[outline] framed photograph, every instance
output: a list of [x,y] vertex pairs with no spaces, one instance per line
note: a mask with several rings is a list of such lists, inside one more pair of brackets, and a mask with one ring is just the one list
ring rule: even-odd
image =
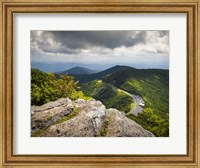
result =
[[1,98],[1,125],[1,157],[0,162],[2,167],[120,167],[200,167],[199,144],[199,121],[200,117],[198,104],[199,98],[199,38],[199,21],[200,0],[182,1],[178,0],[138,1],[131,0],[107,1],[99,0],[94,2],[82,0],[69,1],[49,0],[32,0],[28,1],[14,0],[4,0],[0,2],[1,8],[1,53],[0,72],[2,81],[0,86]]

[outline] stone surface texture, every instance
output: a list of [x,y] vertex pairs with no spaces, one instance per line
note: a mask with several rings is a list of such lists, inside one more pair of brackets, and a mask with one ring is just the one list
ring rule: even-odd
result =
[[[35,106],[31,107],[32,111],[31,112],[31,133],[33,133],[42,130],[38,136],[43,137],[96,137],[101,136],[101,130],[104,126],[105,119],[110,121],[107,126],[106,131],[105,137],[154,137],[154,135],[132,120],[127,118],[124,113],[119,111],[115,109],[106,109],[104,105],[100,101],[94,100],[86,100],[80,99],[72,101],[68,98],[63,98],[56,101],[45,104],[41,106]],[[61,122],[57,121],[62,120],[62,118],[72,114],[76,108],[76,112],[75,115],[68,119]]]
[[124,113],[119,111],[115,109],[110,109],[106,110],[106,117],[108,118],[109,122],[109,124],[107,130],[107,135],[105,136],[112,137],[153,137],[154,135],[150,132],[146,130],[141,126],[134,121],[126,117]]

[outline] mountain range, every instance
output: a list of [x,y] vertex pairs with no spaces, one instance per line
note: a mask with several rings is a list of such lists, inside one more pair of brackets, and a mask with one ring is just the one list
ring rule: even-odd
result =
[[[131,67],[125,66],[116,65],[116,66],[110,68],[99,72],[98,73],[90,74],[75,74],[73,75],[76,81],[77,79],[79,82],[80,83],[84,83],[89,82],[96,79],[101,79],[107,76],[108,75],[121,70],[126,69],[136,69]],[[58,74],[63,74],[62,72]]]
[[[127,66],[117,65],[102,71],[98,72],[89,68],[80,67],[76,67],[68,68],[64,70],[57,70],[60,71],[54,74],[58,79],[61,74],[67,74],[74,77],[74,81],[78,81],[79,90],[83,92],[85,96],[91,97],[102,102],[107,108],[114,108],[125,113],[126,117],[127,117],[135,121],[141,125],[146,129],[150,131],[156,136],[162,136],[166,137],[169,136],[169,70],[159,69],[139,69]],[[133,99],[134,96],[138,96],[141,97],[145,105],[143,111],[137,115],[134,115],[131,110],[134,106],[138,106]]]
[[[109,63],[104,65],[96,63],[94,64],[93,62],[93,64],[85,62],[84,63],[70,62],[41,62],[31,61],[31,68],[39,69],[40,70],[44,72],[53,72],[51,73],[62,72],[78,66],[79,67],[83,67],[91,69],[98,71],[102,71],[110,68],[115,66],[116,64]],[[130,64],[126,64],[126,66],[139,68],[139,69],[143,68],[147,69],[148,68],[154,68],[154,66],[150,64],[142,64],[128,63]],[[166,69],[170,68],[169,67],[165,65],[160,65],[160,67],[162,67]],[[124,65],[120,63],[118,65],[122,66]],[[157,68],[159,68],[158,66]]]
[[88,74],[93,74],[98,72],[99,71],[87,68],[77,66],[75,67],[74,67],[68,70],[66,70],[62,72],[59,73],[62,74],[68,74],[73,75]]
[[89,69],[93,69],[97,71],[101,71],[111,67],[113,65],[105,65],[93,64],[81,63],[67,62],[69,63],[64,62],[48,63],[42,62],[38,62],[32,61],[31,64],[31,68],[39,69],[40,70],[44,72],[53,72],[51,73],[62,72],[68,70],[75,67],[84,67]]
[[[102,101],[107,108],[115,108],[126,113],[128,117],[136,121],[144,127],[153,133],[157,136],[169,136],[169,70],[157,69],[138,69],[126,66],[116,66],[103,71],[93,74],[78,75],[74,75],[75,79],[80,82],[80,88],[86,96],[90,96],[98,100]],[[145,106],[141,114],[136,115],[129,113],[132,107],[132,101],[130,100],[130,96],[124,95],[120,92],[118,92],[121,90],[128,93],[128,95],[134,95],[139,96],[143,99]],[[119,89],[113,89],[113,87],[117,88]]]

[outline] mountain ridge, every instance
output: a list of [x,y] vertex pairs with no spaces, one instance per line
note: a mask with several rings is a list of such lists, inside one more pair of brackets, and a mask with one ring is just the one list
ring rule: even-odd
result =
[[[157,69],[138,69],[126,66],[117,65],[113,67],[95,74],[77,75],[67,76],[75,81],[78,80],[77,77],[82,77],[80,84],[76,83],[79,85],[77,89],[79,91],[69,97],[74,100],[74,96],[88,100],[88,98],[92,97],[103,102],[107,108],[114,108],[119,110],[125,112],[127,117],[135,121],[141,125],[146,129],[152,132],[157,136],[169,136],[169,70]],[[145,107],[142,111],[138,116],[129,113],[133,103],[127,101],[129,96],[125,98],[120,91],[120,89],[133,95],[137,95],[141,97],[144,101]],[[54,80],[60,80],[59,73]],[[85,90],[81,85],[86,84]],[[112,85],[113,86],[119,89],[113,89]],[[97,80],[95,83],[91,83],[95,80]],[[96,84],[100,85],[97,88]],[[50,73],[45,75],[51,75]],[[41,96],[43,93],[41,91]],[[43,78],[40,79],[43,80]]]
[[127,66],[115,65],[117,66],[114,66],[105,70],[99,72],[94,74],[87,74],[73,75],[75,79],[76,81],[77,79],[80,83],[84,83],[97,79],[103,79],[104,76],[105,78],[105,76],[118,71],[124,69],[135,69],[135,68]]
[[93,74],[99,72],[96,70],[87,68],[78,66],[76,66],[72,68],[58,73],[61,74],[67,74],[72,75],[87,74]]
[[100,71],[102,71],[112,66],[109,65],[105,66],[104,65],[94,64],[79,63],[71,62],[50,62],[48,63],[44,62],[40,62],[32,61],[31,64],[31,68],[35,68],[40,70],[44,72],[50,72],[55,73],[64,71],[72,68],[78,66],[82,67],[86,67],[90,69],[94,69]]
[[[118,97],[116,101],[116,98],[116,93],[113,93],[112,88],[110,88],[105,85],[99,85],[99,82],[90,81],[86,83],[81,84],[81,89],[85,95],[93,97],[98,100],[102,101],[107,107],[113,107],[126,113],[127,117],[131,118],[141,124],[144,128],[149,130],[157,136],[169,136],[169,70],[151,69],[123,68],[119,70],[105,76],[101,78],[102,83],[106,83],[114,86],[127,92],[133,95],[137,95],[141,97],[144,101],[145,106],[141,113],[136,116],[134,114],[128,113],[132,107],[131,108],[130,103],[127,98],[124,97],[121,101]],[[112,97],[112,95],[115,95],[115,97]]]

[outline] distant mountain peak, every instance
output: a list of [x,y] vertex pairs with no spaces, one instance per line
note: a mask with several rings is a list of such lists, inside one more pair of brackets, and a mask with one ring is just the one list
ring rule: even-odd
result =
[[113,67],[127,67],[129,66],[121,65],[116,65]]
[[114,68],[130,68],[135,69],[137,68],[125,65],[118,65],[111,67]]
[[86,67],[76,66],[70,69],[80,68],[84,68]]
[[88,74],[93,74],[98,72],[99,71],[95,70],[83,67],[77,66],[74,67],[65,71],[61,72],[61,74],[69,74],[73,75]]

